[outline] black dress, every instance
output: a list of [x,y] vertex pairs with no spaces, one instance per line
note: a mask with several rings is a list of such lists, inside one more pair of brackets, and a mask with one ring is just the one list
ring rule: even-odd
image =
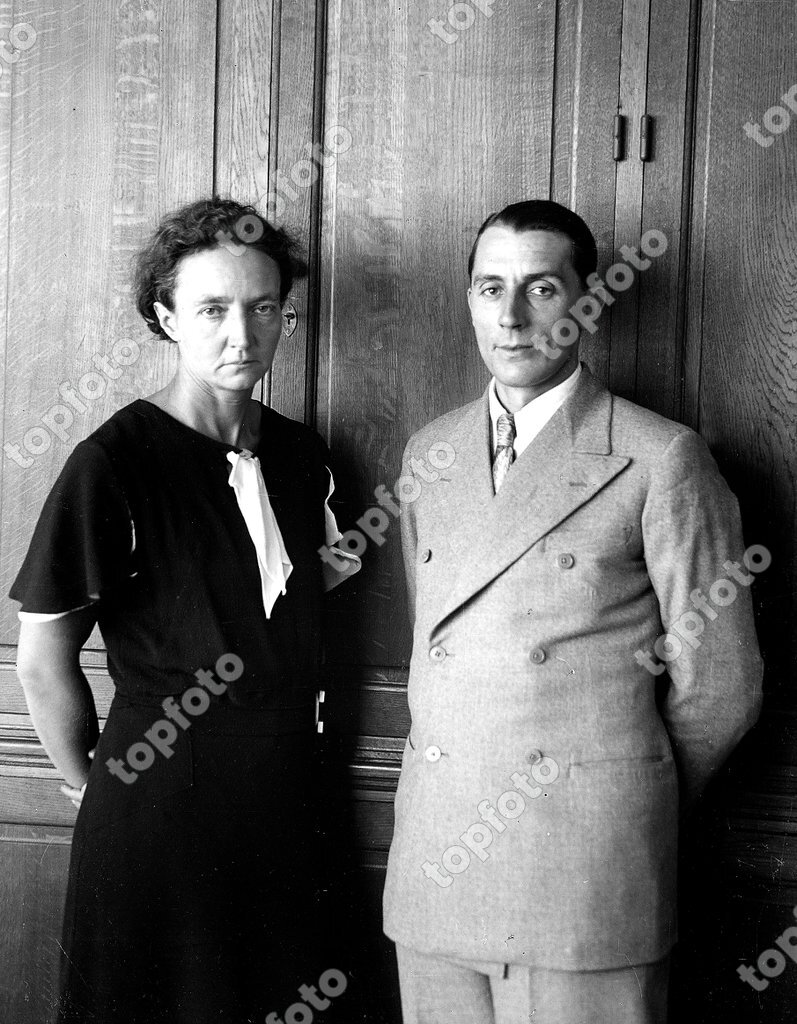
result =
[[[302,984],[314,984],[325,967],[316,948],[315,865],[320,860],[313,796],[317,790],[315,713],[322,587],[320,548],[324,538],[324,506],[329,484],[325,446],[313,431],[264,407],[262,439],[257,451],[269,497],[294,569],[269,618],[265,617],[255,550],[229,482],[228,446],[193,430],[144,400],[122,409],[75,449],[45,504],[25,562],[10,592],[26,612],[62,612],[95,601],[116,694],[97,748],[74,834],[65,916],[59,1021],[103,1024],[262,1023],[271,1011],[281,1018]],[[181,711],[183,695],[194,687],[193,712]]]

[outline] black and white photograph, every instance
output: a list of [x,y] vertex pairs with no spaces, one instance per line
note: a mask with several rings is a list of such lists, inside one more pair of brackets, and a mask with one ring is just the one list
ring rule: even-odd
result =
[[0,21],[0,1024],[793,1024],[797,1017],[797,0],[23,0],[6,0]]

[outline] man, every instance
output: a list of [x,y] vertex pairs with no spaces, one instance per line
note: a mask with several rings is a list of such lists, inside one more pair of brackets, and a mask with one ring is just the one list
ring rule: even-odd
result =
[[578,362],[578,338],[564,327],[597,265],[594,238],[580,217],[553,202],[535,201],[511,205],[482,224],[471,255],[468,298],[479,351],[493,378],[483,397],[419,430],[406,447],[404,474],[434,445],[450,444],[455,461],[434,483],[419,478],[401,519],[414,637],[409,686],[412,725],[404,755],[385,896],[385,931],[397,944],[405,1024],[593,1024],[660,1024],[665,1021],[668,955],[676,938],[675,881],[678,811],[692,802],[759,714],[761,665],[753,630],[749,584],[769,556],[762,547],[743,548],[737,505],[702,440],[692,431],[612,395]]

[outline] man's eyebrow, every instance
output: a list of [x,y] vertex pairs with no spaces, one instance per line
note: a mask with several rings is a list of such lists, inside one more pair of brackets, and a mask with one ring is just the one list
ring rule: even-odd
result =
[[[555,270],[540,269],[524,275],[521,280],[523,284],[543,277],[556,279],[558,281],[564,283],[564,278],[562,274]],[[502,282],[506,279],[500,274],[481,274],[473,277],[473,285],[489,282]]]

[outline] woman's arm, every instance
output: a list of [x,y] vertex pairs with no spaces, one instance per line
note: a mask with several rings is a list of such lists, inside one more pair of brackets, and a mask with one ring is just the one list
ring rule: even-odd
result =
[[17,673],[24,690],[33,725],[46,752],[69,786],[78,790],[86,783],[91,762],[89,752],[95,745],[99,734],[97,716],[92,693],[79,664],[80,651],[90,635],[97,620],[95,609],[89,607],[46,622],[23,621],[18,644]]

